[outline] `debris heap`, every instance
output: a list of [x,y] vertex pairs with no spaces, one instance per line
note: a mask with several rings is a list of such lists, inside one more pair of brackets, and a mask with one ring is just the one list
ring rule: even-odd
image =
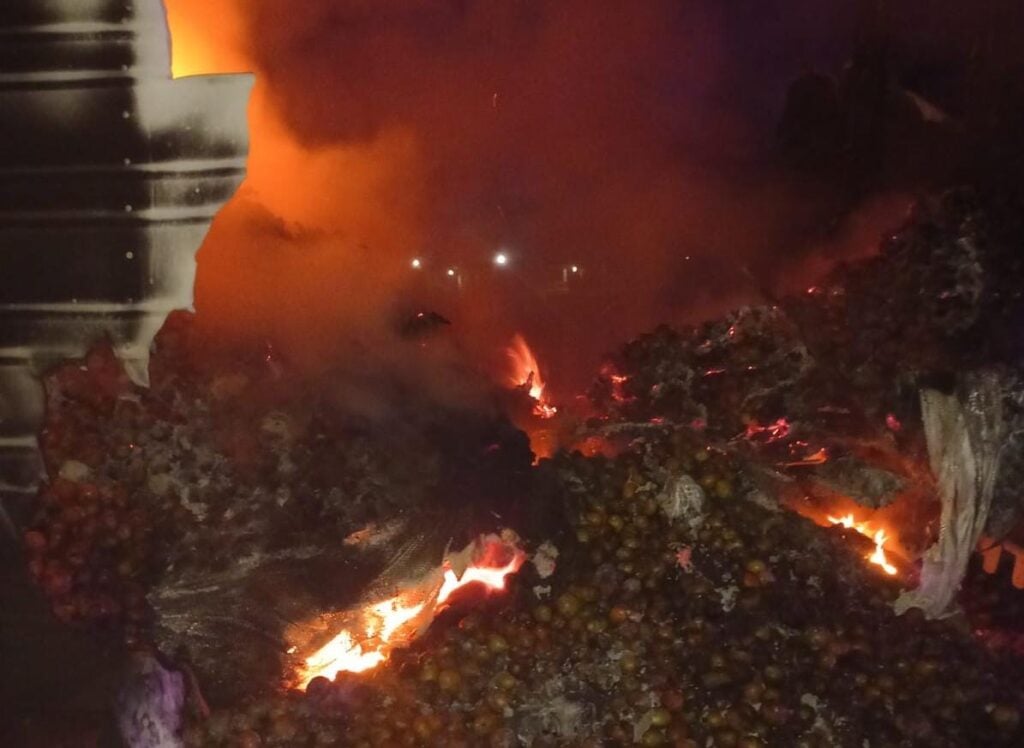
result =
[[[428,635],[370,674],[311,682],[306,692],[253,701],[191,726],[188,745],[372,746],[383,745],[504,746],[670,745],[675,746],[936,746],[1013,745],[1019,738],[1023,692],[1011,669],[993,660],[964,631],[914,615],[897,617],[890,608],[899,584],[863,563],[859,537],[842,529],[824,530],[791,513],[771,510],[744,499],[750,487],[732,460],[698,442],[687,432],[666,428],[639,439],[615,459],[563,454],[540,465],[546,495],[565,509],[562,529],[517,577],[515,594],[482,607],[453,609]],[[550,573],[551,547],[558,549],[554,572]],[[696,500],[680,501],[681,484]]]

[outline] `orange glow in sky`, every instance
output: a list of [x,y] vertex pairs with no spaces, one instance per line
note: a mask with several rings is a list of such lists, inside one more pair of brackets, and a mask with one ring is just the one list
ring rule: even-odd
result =
[[165,0],[165,4],[172,41],[172,71],[175,78],[194,75],[248,71],[252,68],[242,50],[241,35],[241,23],[232,3],[226,0]]

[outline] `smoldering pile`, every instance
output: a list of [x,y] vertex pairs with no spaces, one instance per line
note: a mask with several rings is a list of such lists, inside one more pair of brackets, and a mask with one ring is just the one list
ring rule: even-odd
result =
[[40,492],[36,517],[25,537],[31,573],[47,593],[57,616],[68,623],[116,631],[130,648],[155,646],[197,671],[207,697],[217,700],[276,689],[289,669],[285,630],[323,613],[355,606],[383,573],[414,578],[440,563],[447,546],[464,547],[473,534],[496,526],[487,502],[467,503],[483,476],[501,476],[500,490],[491,493],[507,513],[513,512],[532,461],[526,438],[495,414],[416,407],[385,427],[350,411],[325,387],[315,390],[299,385],[271,347],[218,355],[198,341],[190,317],[183,315],[170,321],[157,340],[148,390],[131,385],[109,348],[97,348],[84,363],[59,368],[48,380],[48,416],[41,443],[52,479]]
[[[751,487],[733,461],[678,429],[648,434],[614,459],[563,454],[539,467],[548,498],[565,508],[564,531],[538,552],[539,562],[519,573],[514,594],[479,610],[454,610],[425,637],[372,673],[315,680],[306,691],[248,703],[193,725],[186,738],[190,746],[310,745],[581,746],[615,745],[734,746],[926,746],[1012,745],[1019,737],[1022,692],[1010,668],[995,661],[955,626],[891,612],[899,584],[865,566],[857,537],[839,528],[828,532],[788,512],[773,511],[745,499]],[[546,576],[552,547],[558,548],[555,574]]]
[[[373,673],[313,681],[306,693],[249,703],[193,725],[188,738],[193,745],[420,745],[933,746],[1010,745],[1019,740],[1024,696],[1009,663],[994,660],[957,621],[927,622],[918,610],[896,617],[892,605],[901,587],[914,585],[915,571],[904,562],[892,577],[865,562],[872,542],[840,526],[825,530],[778,507],[787,494],[844,495],[873,508],[935,487],[926,468],[916,389],[946,371],[1000,365],[1011,375],[1014,362],[1001,345],[1019,310],[1006,260],[1016,235],[1007,213],[988,214],[970,193],[954,193],[935,203],[868,264],[842,270],[802,298],[744,311],[688,331],[663,328],[624,347],[604,368],[591,394],[597,412],[579,437],[598,437],[619,453],[613,458],[562,453],[540,464],[536,500],[564,510],[562,527],[532,540],[538,563],[518,575],[515,595],[480,611],[454,610],[423,639]],[[981,330],[990,344],[979,349],[962,345]],[[1015,378],[1005,377],[1007,401],[1014,399]],[[555,574],[547,577],[553,546],[558,550]]]
[[1019,251],[1024,242],[1020,200],[961,189],[922,202],[908,225],[888,238],[875,258],[840,268],[804,294],[737,311],[721,319],[681,330],[663,327],[628,344],[608,360],[590,395],[598,414],[591,424],[598,432],[656,423],[690,425],[725,450],[746,453],[778,487],[796,481],[802,494],[844,494],[873,509],[888,504],[903,491],[928,482],[919,393],[926,388],[957,392],[968,400],[980,372],[999,379],[1009,440],[1003,456],[988,530],[997,538],[1006,534],[1024,512],[1016,490],[1024,463],[1022,400],[1024,381],[1018,330],[1024,317],[1024,270]]
[[[460,420],[443,439],[421,421],[389,443],[334,419],[322,400],[281,389],[273,352],[263,351],[232,369],[197,365],[172,338],[188,328],[165,331],[166,361],[155,360],[152,392],[127,391],[112,362],[99,356],[59,377],[44,445],[56,480],[45,490],[37,525],[27,536],[35,572],[67,620],[116,621],[137,641],[156,631],[158,644],[185,663],[201,652],[200,683],[220,696],[211,716],[192,711],[184,740],[195,746],[431,745],[922,746],[1014,745],[1020,741],[1024,696],[1010,662],[996,659],[955,621],[930,622],[914,611],[897,617],[891,604],[916,575],[908,563],[891,577],[864,562],[872,542],[841,527],[825,529],[779,508],[786,497],[843,495],[873,509],[914,491],[933,492],[916,392],[951,372],[998,369],[1011,424],[1018,418],[1012,334],[1020,312],[1013,209],[994,209],[962,191],[936,202],[867,264],[845,269],[809,293],[685,330],[661,329],[625,346],[603,369],[591,394],[595,413],[580,436],[603,439],[616,457],[562,452],[532,468],[522,435],[495,421]],[[271,631],[313,592],[296,577],[249,585],[283,553],[297,570],[325,564],[317,606],[350,604],[347,576],[373,577],[375,556],[337,542],[374,523],[381,529],[397,516],[419,525],[437,496],[452,497],[437,513],[450,523],[485,498],[519,528],[534,559],[513,581],[511,594],[443,613],[425,636],[369,672],[312,679],[305,691],[272,688],[289,665],[285,654],[240,632],[161,635],[161,594],[224,572],[225,599],[247,600],[238,617],[251,622],[252,600],[263,601],[254,631]],[[1011,454],[997,483],[997,517],[1016,516],[1010,486],[1016,463]],[[202,641],[232,643],[203,650]]]

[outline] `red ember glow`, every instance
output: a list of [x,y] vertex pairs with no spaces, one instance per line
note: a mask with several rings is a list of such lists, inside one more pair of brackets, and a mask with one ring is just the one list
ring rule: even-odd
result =
[[297,677],[299,687],[305,688],[314,678],[321,676],[334,679],[341,672],[360,673],[373,669],[388,659],[393,649],[408,643],[429,626],[434,616],[447,607],[456,591],[473,584],[482,585],[488,591],[503,591],[506,586],[506,578],[518,571],[525,559],[525,554],[517,548],[492,536],[480,540],[472,547],[474,560],[459,577],[448,560],[444,561],[441,583],[433,582],[435,594],[423,597],[423,584],[416,584],[396,596],[365,607],[354,616],[358,623],[341,631],[325,645],[304,660]]
[[783,463],[783,467],[795,467],[821,465],[828,461],[829,457],[827,449],[822,447],[815,452],[792,462]]
[[551,418],[557,414],[557,408],[551,404],[545,393],[546,385],[542,377],[539,364],[522,335],[516,334],[507,352],[512,362],[512,370],[509,376],[509,383],[514,387],[524,389],[535,402],[532,413],[541,418]]
[[612,390],[611,395],[614,401],[621,403],[625,402],[629,400],[624,391],[624,385],[629,381],[629,377],[616,373],[610,365],[606,364],[601,371],[602,376],[607,377],[612,386]]
[[790,425],[786,418],[779,418],[774,423],[763,426],[754,421],[747,426],[746,433],[746,439],[752,439],[761,435],[766,435],[767,442],[772,442],[786,438],[790,432]]

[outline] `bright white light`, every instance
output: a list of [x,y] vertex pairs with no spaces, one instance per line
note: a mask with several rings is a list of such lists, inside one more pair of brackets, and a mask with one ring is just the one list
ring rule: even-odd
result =
[[579,270],[578,266],[574,265],[572,266],[571,267],[571,272],[574,273],[574,274],[579,272]]
[[422,266],[422,261],[418,258],[414,258],[411,262],[411,267],[414,269],[420,269]]
[[447,275],[450,277],[455,277],[457,271],[453,268],[449,268],[447,271]]
[[500,266],[504,266],[508,265],[509,260],[508,256],[504,253],[499,253],[495,255],[494,260],[495,265]]

